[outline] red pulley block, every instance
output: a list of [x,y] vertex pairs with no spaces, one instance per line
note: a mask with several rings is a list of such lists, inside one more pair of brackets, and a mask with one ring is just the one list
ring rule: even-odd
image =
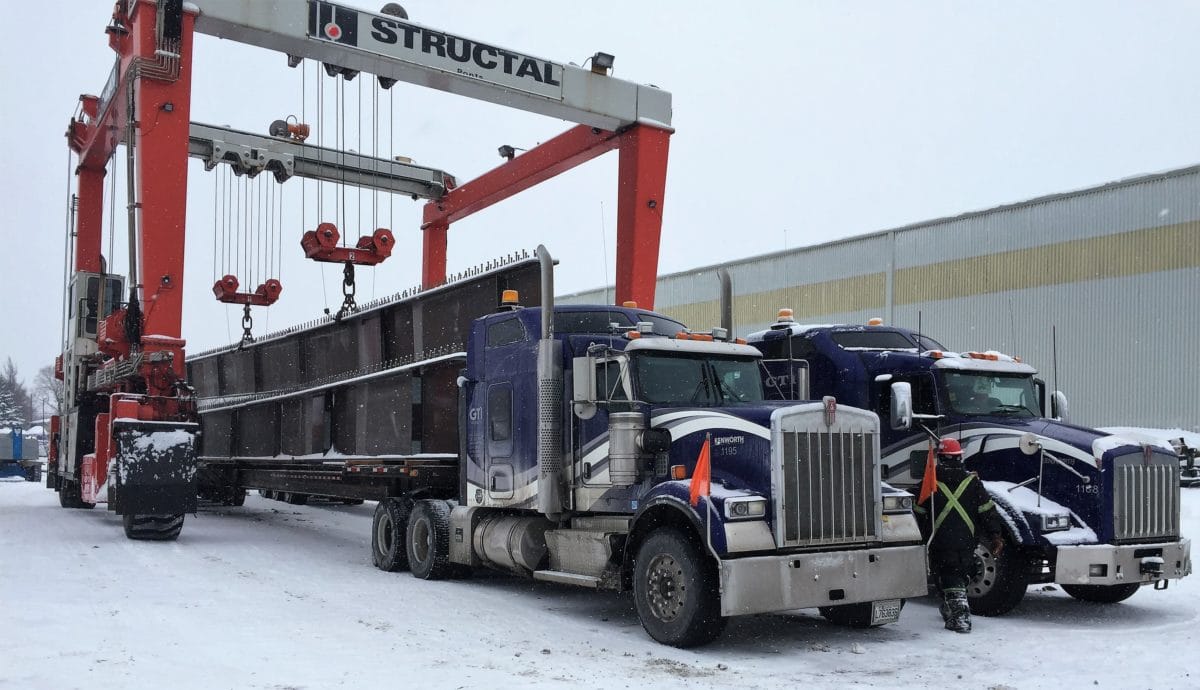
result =
[[360,238],[354,247],[339,247],[340,234],[333,223],[320,223],[316,230],[305,232],[301,241],[306,257],[320,262],[343,263],[372,266],[380,263],[391,255],[394,244],[394,236],[390,230],[383,228],[376,229],[372,235],[365,235]]
[[229,274],[224,276],[213,285],[213,291],[218,301],[225,303],[258,306],[269,306],[278,300],[282,290],[281,283],[275,279],[268,279],[252,293],[238,292],[239,280],[233,275]]

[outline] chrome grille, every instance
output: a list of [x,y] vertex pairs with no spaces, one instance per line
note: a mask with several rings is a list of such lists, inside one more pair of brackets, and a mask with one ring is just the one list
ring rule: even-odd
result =
[[1174,538],[1179,536],[1180,506],[1179,468],[1177,459],[1158,454],[1146,456],[1140,454],[1119,457],[1115,460],[1113,493],[1114,513],[1114,533],[1117,541],[1133,542],[1168,537]]
[[877,436],[873,429],[834,427],[827,430],[782,430],[780,459],[781,503],[778,511],[777,538],[780,547],[864,542],[874,540],[877,534],[879,480],[877,474]]

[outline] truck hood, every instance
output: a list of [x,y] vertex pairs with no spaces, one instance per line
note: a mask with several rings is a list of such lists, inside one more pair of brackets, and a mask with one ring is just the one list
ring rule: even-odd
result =
[[693,472],[706,438],[710,439],[711,474],[713,482],[734,491],[742,491],[769,496],[771,485],[770,419],[773,411],[795,403],[782,402],[740,406],[688,408],[664,408],[653,410],[651,416],[651,426],[669,430],[672,440],[668,461],[673,465],[686,465],[689,477]]
[[986,421],[977,421],[958,425],[951,434],[969,443],[974,447],[964,449],[971,453],[980,450],[976,444],[985,445],[988,450],[1016,446],[1021,435],[1031,433],[1037,435],[1047,451],[1081,461],[1093,467],[1106,460],[1119,455],[1142,451],[1143,445],[1151,446],[1158,452],[1175,453],[1168,444],[1101,432],[1093,429],[1042,418],[1026,418],[996,417]]

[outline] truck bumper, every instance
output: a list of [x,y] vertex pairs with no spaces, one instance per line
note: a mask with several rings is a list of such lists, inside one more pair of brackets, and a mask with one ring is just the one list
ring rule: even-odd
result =
[[722,616],[754,614],[909,597],[924,596],[927,592],[925,549],[918,545],[847,551],[752,557],[722,560],[720,566]]
[[1165,579],[1179,579],[1191,573],[1190,540],[1183,538],[1176,542],[1120,545],[1102,544],[1098,545],[1062,546],[1057,548],[1055,567],[1055,582],[1062,584],[1112,585],[1134,583],[1149,583]]

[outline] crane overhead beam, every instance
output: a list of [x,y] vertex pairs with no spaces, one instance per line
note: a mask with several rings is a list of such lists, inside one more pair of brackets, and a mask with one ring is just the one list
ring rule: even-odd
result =
[[195,32],[283,52],[294,58],[317,59],[351,77],[360,72],[414,84],[612,131],[640,123],[668,130],[671,119],[671,94],[655,87],[608,77],[606,70],[596,71],[549,61],[424,26],[389,15],[374,14],[320,0],[277,0],[273,2],[246,2],[242,0],[195,0],[186,4],[197,11]]
[[231,165],[236,173],[252,176],[268,170],[281,182],[293,176],[411,196],[415,198],[439,199],[455,186],[454,178],[444,171],[386,158],[374,157],[216,126],[192,122],[189,131],[189,156],[202,160],[209,170],[222,163]]

